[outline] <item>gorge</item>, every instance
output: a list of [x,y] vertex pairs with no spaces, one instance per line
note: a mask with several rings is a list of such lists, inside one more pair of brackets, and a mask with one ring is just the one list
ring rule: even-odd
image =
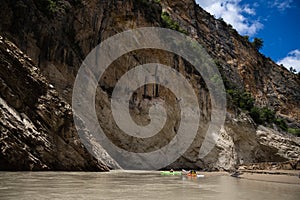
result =
[[[96,143],[92,149],[84,145],[80,139],[74,124],[71,105],[73,85],[78,71],[84,59],[96,46],[110,37],[127,30],[145,27],[160,27],[169,28],[182,33],[192,38],[204,48],[213,60],[221,75],[226,89],[227,104],[226,121],[219,133],[220,136],[215,146],[208,155],[200,159],[198,155],[211,115],[211,101],[207,87],[202,77],[189,62],[177,55],[159,50],[151,49],[132,51],[115,60],[99,81],[95,101],[98,120],[110,139],[118,146],[129,151],[153,151],[168,143],[176,134],[180,121],[177,100],[171,91],[159,85],[151,84],[136,90],[130,106],[131,117],[138,124],[147,125],[149,109],[153,104],[162,104],[166,106],[168,120],[156,138],[138,139],[125,135],[114,122],[110,106],[110,101],[114,87],[120,78],[128,71],[138,65],[150,63],[161,63],[178,71],[192,83],[199,102],[201,120],[195,140],[184,154],[165,168],[181,169],[185,168],[207,170],[233,170],[244,164],[267,162],[296,162],[291,168],[300,169],[300,138],[290,132],[300,132],[300,75],[292,73],[260,53],[247,38],[240,35],[229,25],[220,19],[216,19],[196,4],[194,0],[110,0],[2,0],[0,36],[0,170],[31,170],[104,171],[120,168],[120,164],[110,156],[102,146]],[[89,130],[82,130],[86,135],[90,135]]]

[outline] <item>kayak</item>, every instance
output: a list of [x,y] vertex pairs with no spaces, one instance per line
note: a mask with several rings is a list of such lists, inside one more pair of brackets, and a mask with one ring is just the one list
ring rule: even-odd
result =
[[186,174],[186,176],[191,177],[203,178],[206,177],[202,174]]
[[192,177],[202,178],[205,176],[202,174],[197,174],[194,170],[194,173],[191,173],[191,171],[187,171],[183,169],[182,170],[182,175],[187,175],[185,176]]
[[169,172],[171,171],[161,171],[160,174],[163,175],[184,175],[190,177],[204,178],[204,175],[200,174],[194,174],[188,173],[184,173],[184,170],[183,172],[177,171]]
[[194,174],[188,173],[187,176],[192,177],[197,177],[197,174]]
[[196,177],[198,175],[196,174],[192,174],[188,173],[187,176]]
[[160,174],[163,175],[181,175],[181,172],[175,171],[172,172],[168,171],[161,171]]

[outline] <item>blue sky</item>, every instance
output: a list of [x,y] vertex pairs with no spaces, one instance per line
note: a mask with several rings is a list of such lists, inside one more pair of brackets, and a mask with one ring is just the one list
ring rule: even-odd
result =
[[283,64],[288,70],[291,66],[299,72],[300,72],[300,0],[259,0],[255,1],[245,0],[196,0],[199,5],[207,11],[214,15],[217,18],[221,17],[225,21],[230,24],[242,35],[249,35],[252,39],[255,37],[262,38],[264,42],[264,45],[261,51],[264,55],[271,58],[279,64]]

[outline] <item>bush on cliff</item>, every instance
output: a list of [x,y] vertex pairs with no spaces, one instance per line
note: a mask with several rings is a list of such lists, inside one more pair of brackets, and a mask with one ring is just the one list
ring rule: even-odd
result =
[[187,34],[188,32],[182,28],[180,27],[179,23],[174,21],[170,16],[169,13],[165,12],[162,12],[161,17],[165,27],[170,29],[178,31],[182,33]]

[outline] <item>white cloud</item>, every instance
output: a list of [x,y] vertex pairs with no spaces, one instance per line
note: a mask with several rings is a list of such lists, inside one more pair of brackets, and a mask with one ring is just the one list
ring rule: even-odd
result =
[[256,14],[255,9],[250,7],[250,5],[241,5],[241,0],[210,0],[212,1],[204,0],[196,0],[199,5],[204,9],[215,16],[217,18],[222,18],[228,23],[232,25],[240,34],[252,36],[256,34],[258,30],[262,29],[263,25],[257,20],[251,20],[249,16],[247,18],[246,15],[250,15],[253,16]]
[[249,7],[249,5],[246,5],[243,9],[244,12],[250,15],[255,15],[256,14],[255,9]]
[[294,50],[288,53],[288,55],[284,58],[277,62],[277,64],[282,64],[284,66],[288,69],[291,67],[292,67],[298,71],[296,72],[300,72],[300,50],[296,49],[297,50]]
[[275,7],[282,11],[287,10],[285,9],[291,8],[291,4],[292,4],[294,0],[276,0],[268,3],[272,6],[270,7]]

